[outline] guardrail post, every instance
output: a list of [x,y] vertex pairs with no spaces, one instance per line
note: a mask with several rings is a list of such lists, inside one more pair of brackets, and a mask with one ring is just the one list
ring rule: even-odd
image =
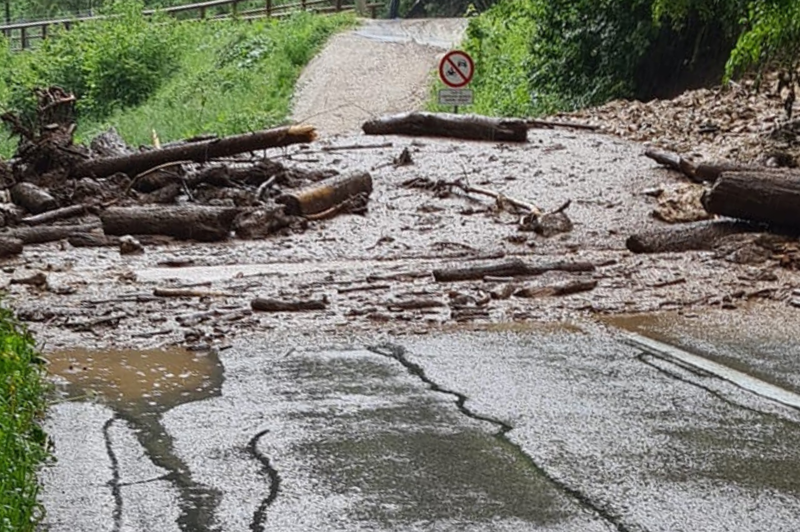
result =
[[200,7],[200,17],[201,19],[205,19],[206,17],[206,9],[203,5],[203,7]]
[[41,27],[41,39],[44,40],[47,38],[47,30],[48,26],[47,24],[43,24]]
[[336,0],[336,11],[338,12],[342,10],[342,0]]
[[301,0],[301,8],[304,12],[306,9],[306,0]]
[[234,0],[234,1],[231,6],[232,12],[233,17],[236,17],[238,9],[237,8],[238,0]]
[[27,35],[26,28],[22,27],[23,28],[20,28],[21,49],[24,50],[26,49],[28,43],[27,42]]
[[272,0],[266,0],[266,13],[267,17],[271,17],[272,7]]

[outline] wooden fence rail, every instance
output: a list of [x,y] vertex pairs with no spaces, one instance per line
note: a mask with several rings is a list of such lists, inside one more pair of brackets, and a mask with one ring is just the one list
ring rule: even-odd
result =
[[[210,1],[171,7],[158,10],[147,10],[142,13],[148,16],[160,11],[174,16],[182,15],[192,19],[207,19],[236,18],[248,20],[269,17],[284,17],[296,11],[313,11],[323,13],[329,13],[356,10],[356,0],[300,0],[296,1],[264,0],[263,7],[256,9],[241,10],[239,4],[254,2],[248,0],[210,0]],[[67,30],[82,22],[105,19],[104,15],[18,23],[5,25],[0,25],[0,31],[11,44],[13,50],[23,50],[29,48],[34,41],[46,39],[51,28],[61,27]],[[379,9],[384,7],[384,1],[365,4],[372,18],[376,18]],[[214,9],[222,9],[222,13],[209,15]]]

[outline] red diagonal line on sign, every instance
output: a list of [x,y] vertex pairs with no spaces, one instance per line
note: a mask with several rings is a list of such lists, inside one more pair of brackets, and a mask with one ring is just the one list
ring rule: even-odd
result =
[[467,80],[467,76],[462,72],[460,70],[456,64],[454,63],[450,57],[445,58],[447,61],[459,75],[465,83]]

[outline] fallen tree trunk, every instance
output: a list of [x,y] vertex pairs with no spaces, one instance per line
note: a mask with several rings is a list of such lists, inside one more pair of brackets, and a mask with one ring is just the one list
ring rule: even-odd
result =
[[273,312],[291,311],[289,312],[316,310],[324,310],[327,306],[327,301],[324,297],[320,299],[302,300],[281,300],[258,297],[251,301],[251,308],[256,311]]
[[510,260],[462,268],[438,269],[433,271],[434,279],[438,282],[452,282],[470,280],[480,280],[487,276],[502,277],[528,276],[539,275],[549,271],[586,272],[595,271],[595,266],[590,263],[555,262],[538,265],[530,265],[519,259]]
[[26,217],[21,219],[21,222],[31,226],[45,224],[60,220],[82,215],[87,212],[88,206],[83,204],[78,204],[48,211],[41,214]]
[[66,239],[71,236],[79,234],[90,233],[100,227],[100,223],[90,223],[92,224],[68,225],[60,226],[22,227],[11,229],[0,234],[0,237],[7,238],[17,239],[23,242],[23,244],[35,244],[56,241]]
[[11,188],[11,198],[13,203],[24,208],[32,214],[37,214],[56,209],[58,201],[45,190],[31,183],[25,182],[19,182]]
[[635,253],[649,253],[680,252],[696,250],[703,251],[715,250],[721,240],[735,234],[757,232],[763,229],[755,225],[741,222],[722,221],[720,222],[701,222],[643,232],[630,236],[626,241],[626,248]]
[[281,195],[275,202],[285,205],[285,212],[289,215],[314,215],[331,209],[359,195],[370,196],[373,186],[371,175],[366,172],[358,172],[327,179],[314,185],[289,194]]
[[101,214],[102,227],[106,235],[165,235],[184,240],[215,241],[227,239],[231,231],[234,219],[240,213],[239,209],[226,207],[192,206],[161,206],[157,207],[119,207],[109,208]]
[[553,296],[565,296],[592,290],[597,287],[598,283],[596,280],[578,280],[558,285],[541,287],[528,287],[515,291],[513,296],[523,298],[531,298]]
[[23,252],[23,243],[20,239],[4,237],[0,239],[0,258],[6,258],[18,255]]
[[800,176],[800,172],[787,173],[755,172],[726,172],[721,174],[711,189],[702,197],[702,204],[709,213],[796,229],[800,229]]
[[71,173],[71,177],[106,177],[115,173],[121,172],[134,176],[161,165],[176,161],[191,161],[203,163],[216,158],[294,144],[311,142],[317,137],[314,128],[310,126],[289,126],[195,143],[189,143],[172,147],[113,158],[88,161],[74,167]]
[[370,135],[400,135],[445,137],[478,140],[521,142],[527,142],[528,122],[518,119],[506,119],[472,115],[462,115],[439,113],[412,112],[389,116],[367,121],[362,126],[364,133]]

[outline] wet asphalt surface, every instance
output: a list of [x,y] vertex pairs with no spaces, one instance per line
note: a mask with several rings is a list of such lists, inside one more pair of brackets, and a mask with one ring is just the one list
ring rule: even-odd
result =
[[[47,429],[56,436],[57,466],[46,471],[44,501],[51,531],[82,530],[223,531],[246,530],[743,530],[796,530],[800,522],[799,417],[795,410],[732,386],[724,380],[649,356],[624,342],[619,330],[589,323],[488,331],[446,333],[347,346],[287,348],[265,334],[242,339],[210,361],[207,385],[194,397],[174,391],[157,398],[66,402],[53,407]],[[795,356],[800,347],[786,342],[785,359]],[[79,394],[77,386],[66,386],[68,393]]]
[[[797,284],[796,274],[770,265],[731,265],[705,253],[636,256],[624,251],[628,234],[653,227],[652,202],[642,191],[677,179],[641,157],[642,147],[612,137],[561,130],[533,130],[524,146],[391,137],[339,136],[272,154],[289,165],[372,171],[375,184],[368,216],[343,216],[311,226],[302,234],[280,234],[263,241],[201,246],[174,244],[123,258],[115,249],[73,250],[56,243],[32,248],[3,268],[2,282],[37,270],[48,274],[45,288],[8,284],[9,299],[45,344],[59,386],[45,428],[54,440],[57,462],[42,471],[45,530],[130,532],[385,531],[792,531],[800,529],[799,412],[710,373],[630,345],[624,329],[672,344],[791,392],[800,389],[798,318],[785,301]],[[480,298],[497,286],[481,281],[444,285],[432,281],[430,269],[485,259],[489,256],[521,257],[533,263],[567,259],[597,263],[595,291],[560,298],[492,300],[486,316],[461,323],[447,305],[454,296]],[[517,231],[518,216],[491,201],[408,188],[404,183],[414,178],[467,181],[553,209],[570,199],[574,231],[548,239]],[[249,312],[249,300],[256,295],[327,296],[332,305],[321,313],[261,315]],[[418,46],[434,44],[432,35],[412,24],[400,28],[363,27],[359,38]],[[198,282],[228,295],[188,300],[153,298],[153,288]],[[390,311],[395,298],[436,298],[443,306],[420,311]],[[717,308],[726,293],[777,294],[761,304],[728,297],[727,310]],[[521,281],[536,289],[572,276],[555,273]],[[415,164],[396,168],[390,163],[405,147]],[[164,267],[162,260],[191,260],[190,268]],[[110,323],[82,326],[96,316],[119,316]],[[374,282],[388,285],[378,291],[347,291]],[[137,353],[108,348],[168,348]]]

